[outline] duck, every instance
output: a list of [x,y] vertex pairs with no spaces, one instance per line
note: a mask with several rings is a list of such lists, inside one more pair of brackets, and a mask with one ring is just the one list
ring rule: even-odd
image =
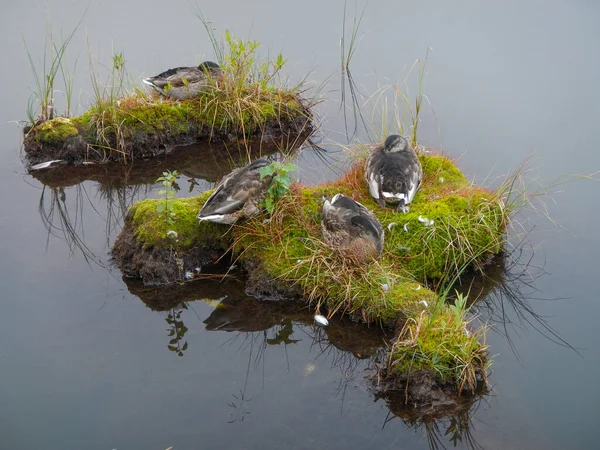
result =
[[198,213],[197,217],[200,222],[207,221],[224,224],[233,224],[242,218],[247,218],[260,213],[259,203],[264,199],[269,185],[272,180],[272,176],[260,177],[261,168],[268,166],[270,162],[264,158],[260,158],[243,167],[237,169],[227,175],[219,182],[211,196],[207,200]]
[[377,259],[382,255],[384,239],[384,231],[380,222],[374,214],[360,203],[338,192],[330,201],[326,199],[323,205],[321,227],[324,240],[327,245],[337,250],[342,255],[358,263],[363,263]]
[[397,135],[390,135],[383,144],[375,147],[367,159],[365,177],[370,193],[378,202],[383,209],[387,205],[396,206],[405,213],[409,211],[408,206],[413,200],[422,180],[423,172],[421,164],[414,150],[404,137]]
[[179,67],[167,70],[155,76],[143,79],[143,83],[147,84],[157,91],[161,95],[173,99],[183,99],[197,96],[201,93],[206,91],[215,85],[221,75],[222,71],[221,67],[216,63],[211,61],[204,61],[197,67]]

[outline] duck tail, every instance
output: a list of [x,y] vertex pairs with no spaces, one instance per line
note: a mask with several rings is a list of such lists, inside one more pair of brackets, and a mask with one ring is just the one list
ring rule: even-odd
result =
[[158,92],[159,94],[164,95],[166,96],[166,92],[161,88],[154,83],[153,78],[143,78],[142,81],[145,84],[150,86]]

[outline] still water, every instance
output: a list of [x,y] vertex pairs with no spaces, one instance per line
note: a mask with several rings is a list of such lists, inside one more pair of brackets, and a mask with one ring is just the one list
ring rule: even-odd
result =
[[[476,304],[480,319],[494,325],[487,339],[494,357],[490,394],[458,419],[415,423],[375,396],[368,380],[372,359],[386,338],[376,331],[339,323],[325,330],[313,328],[309,313],[297,305],[262,304],[243,295],[243,281],[234,276],[223,284],[211,279],[180,295],[185,304],[123,280],[107,254],[121,227],[123,213],[132,202],[156,195],[154,186],[140,178],[92,173],[76,180],[36,179],[26,174],[20,159],[20,133],[13,121],[25,119],[25,108],[34,82],[21,36],[37,62],[42,58],[47,25],[67,34],[83,18],[67,57],[75,69],[75,102],[82,111],[91,98],[87,55],[108,66],[112,49],[124,52],[129,72],[137,79],[169,68],[214,58],[207,38],[188,1],[24,1],[3,2],[0,18],[3,92],[0,107],[0,187],[4,208],[0,221],[0,311],[0,448],[25,449],[376,448],[426,449],[430,446],[501,448],[595,448],[599,394],[596,383],[600,367],[596,320],[600,313],[595,280],[600,242],[596,234],[598,183],[589,179],[559,186],[546,200],[547,212],[560,226],[535,213],[524,214],[518,219],[528,234],[523,255],[513,255],[507,283]],[[365,7],[352,66],[353,74],[363,94],[375,92],[380,84],[401,82],[414,61],[430,50],[424,91],[433,107],[425,110],[420,127],[420,141],[459,158],[459,166],[473,180],[493,184],[532,153],[531,182],[547,184],[566,174],[588,174],[600,169],[600,158],[595,137],[600,117],[599,98],[600,5],[588,0],[530,2],[439,2],[372,1]],[[344,3],[308,1],[291,5],[286,2],[201,2],[202,11],[218,27],[259,41],[273,53],[281,51],[288,60],[284,73],[292,82],[309,73],[307,81],[322,88],[323,102],[318,106],[323,142],[346,140],[340,107],[339,56]],[[181,195],[189,195],[190,178],[194,194],[211,187],[223,165],[209,160],[185,165]],[[300,177],[309,183],[332,177],[335,172],[309,149],[299,157]],[[363,4],[348,6],[348,24]],[[149,172],[173,167],[168,157],[162,166],[148,168]],[[542,316],[552,332],[542,326],[535,316]],[[213,309],[219,299],[225,308]]]

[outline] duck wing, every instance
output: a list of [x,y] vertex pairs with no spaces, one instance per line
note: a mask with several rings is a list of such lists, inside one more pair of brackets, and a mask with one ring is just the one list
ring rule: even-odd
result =
[[366,233],[371,235],[377,239],[378,241],[383,234],[383,229],[379,221],[369,215],[360,214],[362,215],[356,215],[351,218],[350,222],[352,226],[348,229],[351,236],[360,236]]
[[207,75],[196,67],[179,67],[168,70],[146,80],[157,86],[155,87],[163,88],[168,85],[175,87],[180,87],[186,84],[193,84],[205,80]]
[[356,214],[357,206],[358,204],[353,200],[341,194],[336,194],[331,201],[326,200],[323,206],[323,223],[326,228],[332,231],[347,229],[350,223],[352,216]]
[[381,190],[384,197],[389,198],[396,198],[399,200],[404,200],[406,204],[410,203],[414,197],[419,187],[422,176],[422,168],[417,156],[413,153],[402,152],[398,154],[390,154],[382,165],[379,172],[381,183]]
[[270,163],[263,159],[258,159],[247,166],[236,170],[231,173],[224,178],[200,210],[199,217],[214,215],[230,214],[243,208],[247,200],[259,197],[264,181],[260,179],[260,169]]
[[363,224],[365,220],[377,220],[374,216],[366,207],[352,199],[342,194],[337,194],[333,198],[331,202],[326,201],[323,208],[323,214],[325,221],[325,225],[329,228],[333,230],[345,229],[349,230],[355,225]]
[[374,214],[361,204],[348,197],[338,193],[330,202],[326,200],[323,207],[323,219],[322,221],[323,233],[327,243],[328,238],[336,245],[344,246],[346,245],[353,246],[352,242],[358,242],[360,247],[360,239],[367,239],[372,242],[378,254],[381,254],[383,246],[384,232],[381,224]]
[[385,207],[385,203],[383,199],[382,186],[382,170],[385,158],[385,154],[380,147],[372,152],[367,161],[367,165],[365,171],[365,176],[371,196],[376,199],[381,207]]

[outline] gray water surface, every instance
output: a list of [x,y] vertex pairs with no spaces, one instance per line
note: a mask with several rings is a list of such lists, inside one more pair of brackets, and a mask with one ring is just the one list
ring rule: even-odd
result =
[[[0,47],[3,57],[0,112],[0,188],[4,208],[0,218],[0,279],[2,287],[0,325],[0,448],[12,449],[145,449],[428,448],[434,439],[451,448],[448,420],[427,427],[395,418],[383,400],[376,401],[367,378],[378,336],[364,336],[358,345],[313,327],[305,312],[272,309],[246,298],[237,280],[223,287],[209,283],[185,309],[151,310],[109,261],[108,252],[122,225],[122,214],[132,202],[156,195],[154,185],[122,186],[115,190],[93,179],[65,187],[50,187],[26,174],[20,158],[20,131],[12,121],[22,120],[34,81],[21,36],[37,62],[42,58],[48,20],[57,34],[70,32],[88,8],[69,50],[69,64],[76,63],[76,103],[83,112],[91,97],[87,53],[107,67],[113,49],[124,52],[128,70],[135,79],[214,57],[205,33],[189,2],[91,1],[27,1],[3,3],[0,19]],[[600,4],[588,1],[531,1],[523,2],[425,2],[371,1],[365,9],[351,70],[362,92],[374,93],[380,84],[402,82],[413,62],[430,48],[424,92],[434,106],[423,113],[419,139],[425,144],[446,150],[470,178],[491,185],[533,153],[530,178],[546,184],[566,174],[589,174],[600,169],[596,135],[600,120],[599,97]],[[532,311],[519,315],[494,294],[477,305],[482,320],[495,323],[487,339],[493,359],[490,395],[470,408],[470,431],[457,446],[491,448],[595,448],[600,361],[596,321],[600,313],[595,284],[600,241],[597,236],[598,182],[586,180],[560,186],[546,199],[547,212],[560,226],[535,213],[524,214],[519,221],[527,231],[526,253],[516,264],[515,274],[532,273],[536,278],[530,288],[517,279],[520,301]],[[302,2],[202,2],[202,10],[217,28],[260,41],[272,54],[281,51],[288,60],[284,72],[293,82],[306,75],[315,87],[330,79],[322,91],[325,100],[318,106],[323,142],[333,152],[333,141],[347,142],[340,108],[339,55],[344,3],[308,1]],[[227,295],[227,301],[247,305],[249,313],[270,317],[271,322],[240,322],[229,331],[211,329],[238,319],[215,317],[211,301]],[[301,179],[315,183],[336,173],[309,149],[299,159]],[[181,357],[169,349],[170,313],[185,324],[187,348]],[[580,353],[565,346],[537,323],[530,312],[544,317],[549,326]],[[214,177],[208,176],[192,193],[211,187]],[[353,4],[348,7],[348,23],[356,11]],[[180,182],[185,196],[189,185],[184,177]],[[66,223],[76,232],[63,234]]]

